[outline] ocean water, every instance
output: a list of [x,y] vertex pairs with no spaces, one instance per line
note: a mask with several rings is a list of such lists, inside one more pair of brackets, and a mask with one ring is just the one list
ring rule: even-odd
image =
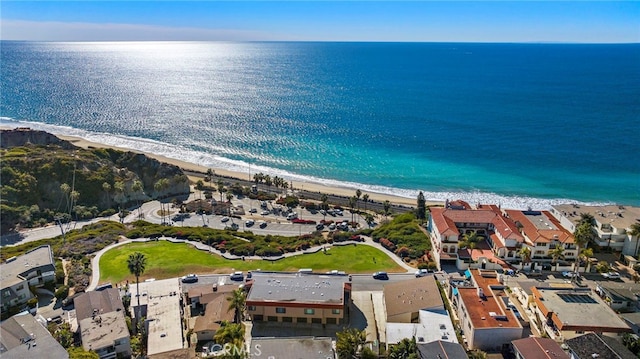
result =
[[29,127],[84,137],[93,141],[143,150],[203,165],[251,173],[259,171],[291,180],[298,189],[307,181],[415,198],[421,189],[429,200],[462,199],[517,208],[544,208],[558,202],[640,204],[640,44],[623,45],[423,43],[281,43],[146,42],[42,43],[1,41],[0,45],[1,125]]

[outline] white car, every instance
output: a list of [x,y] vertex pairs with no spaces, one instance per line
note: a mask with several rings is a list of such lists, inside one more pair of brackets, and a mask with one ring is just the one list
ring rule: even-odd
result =
[[270,211],[266,210],[265,210],[261,212],[261,215],[269,215],[270,213]]
[[429,273],[427,269],[419,269],[419,270],[415,272],[415,277],[417,278],[426,276]]
[[229,221],[229,217],[225,216],[221,218],[221,222],[224,222],[222,223]]
[[602,276],[607,279],[620,279],[621,277],[621,276],[618,272],[612,271],[611,271],[607,273],[603,273]]
[[569,278],[578,277],[579,275],[572,271],[563,271],[562,273],[563,277]]

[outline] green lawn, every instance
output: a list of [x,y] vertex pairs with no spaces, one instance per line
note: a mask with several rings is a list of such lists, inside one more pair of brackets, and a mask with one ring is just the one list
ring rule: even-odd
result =
[[375,248],[364,245],[351,246],[353,245],[331,247],[325,255],[322,251],[314,254],[300,255],[273,262],[264,260],[246,261],[225,259],[219,256],[198,250],[187,244],[158,241],[157,242],[131,243],[109,250],[100,258],[100,283],[108,282],[117,283],[127,280],[134,281],[134,277],[129,274],[126,262],[130,254],[137,251],[143,253],[147,259],[146,271],[140,279],[153,278],[159,279],[177,277],[189,273],[229,273],[236,270],[245,271],[259,269],[273,271],[295,271],[301,268],[311,268],[315,271],[322,272],[336,269],[350,273],[370,273],[380,270],[391,272],[400,272],[405,271],[399,266],[385,253]]

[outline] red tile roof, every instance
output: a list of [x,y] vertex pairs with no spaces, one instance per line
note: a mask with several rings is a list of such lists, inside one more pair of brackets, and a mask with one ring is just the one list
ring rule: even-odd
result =
[[551,215],[548,211],[540,211],[540,215],[544,216],[544,220],[550,222],[554,226],[549,226],[552,228],[541,228],[532,222],[523,211],[515,210],[506,210],[508,216],[515,222],[519,222],[523,227],[524,234],[534,243],[547,243],[556,240],[562,243],[574,243],[574,239],[573,235],[561,226],[557,219]]
[[[470,288],[458,287],[459,296],[468,312],[469,317],[475,328],[496,328],[501,327],[516,328],[521,327],[520,323],[511,311],[506,309],[503,302],[499,297],[507,296],[507,294],[495,276],[495,272],[483,272],[479,270],[471,270],[472,276],[479,289],[480,287],[485,295],[484,299],[479,297],[477,288]],[[486,275],[494,275],[488,278]],[[497,319],[501,317],[507,320]]]

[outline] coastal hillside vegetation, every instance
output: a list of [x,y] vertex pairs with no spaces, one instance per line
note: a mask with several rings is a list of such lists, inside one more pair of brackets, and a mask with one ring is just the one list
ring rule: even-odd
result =
[[390,221],[381,225],[377,228],[371,231],[371,236],[375,242],[379,242],[384,247],[389,250],[404,258],[408,257],[412,259],[416,259],[428,254],[431,248],[431,243],[427,234],[420,227],[415,215],[409,212],[397,216]]
[[2,165],[0,174],[1,222],[0,231],[5,234],[19,229],[45,225],[57,221],[66,222],[70,220],[93,218],[99,215],[108,215],[116,213],[118,209],[144,200],[162,198],[172,195],[186,195],[190,192],[188,179],[179,167],[161,162],[141,154],[110,149],[79,148],[46,132],[23,129],[1,130],[0,135]]

